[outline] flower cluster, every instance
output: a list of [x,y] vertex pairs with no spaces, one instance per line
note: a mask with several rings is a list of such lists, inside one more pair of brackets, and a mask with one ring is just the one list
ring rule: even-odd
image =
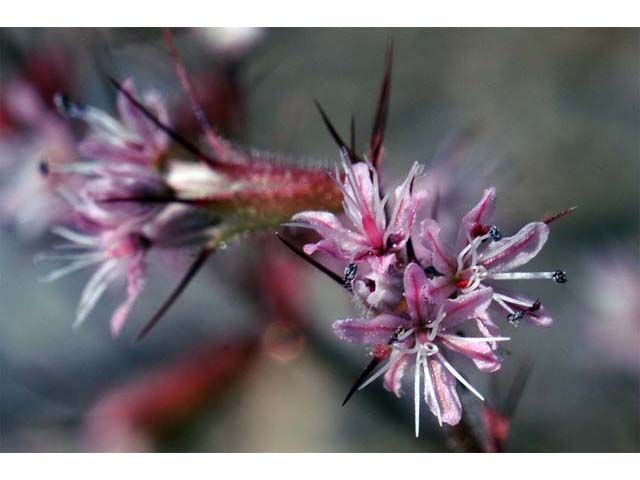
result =
[[[547,241],[549,230],[545,222],[530,222],[514,235],[506,238],[491,220],[495,204],[495,188],[487,189],[479,203],[462,217],[455,242],[444,241],[437,221],[431,218],[420,218],[421,207],[429,193],[415,186],[422,169],[415,163],[404,182],[391,193],[383,194],[377,169],[365,160],[351,164],[346,150],[342,155],[344,174],[335,176],[344,197],[343,205],[348,223],[344,223],[331,212],[309,211],[294,215],[291,225],[313,228],[321,237],[318,242],[304,245],[307,256],[321,251],[345,267],[344,282],[365,312],[362,317],[335,321],[333,328],[338,337],[349,342],[370,346],[374,365],[371,375],[356,386],[361,389],[384,374],[384,388],[401,396],[403,375],[412,367],[415,399],[415,432],[419,435],[421,394],[440,424],[456,425],[461,420],[461,403],[456,390],[458,381],[483,401],[482,395],[453,366],[455,354],[469,358],[481,372],[494,372],[500,368],[500,358],[496,353],[498,342],[508,341],[494,321],[496,315],[515,325],[523,319],[536,325],[549,326],[553,321],[539,301],[506,290],[498,285],[504,280],[549,279],[562,283],[566,281],[565,273],[559,270],[535,273],[514,271],[535,257]],[[469,333],[474,325],[478,333]]]
[[[106,289],[119,278],[126,278],[127,296],[111,318],[112,335],[119,335],[132,307],[145,285],[147,259],[152,249],[171,250],[199,247],[201,252],[167,301],[152,319],[152,324],[169,307],[210,253],[229,239],[245,232],[277,225],[297,211],[316,207],[337,208],[340,200],[339,191],[322,170],[289,166],[258,155],[233,149],[210,129],[209,133],[218,156],[209,156],[187,141],[170,127],[169,113],[157,94],[149,93],[140,101],[132,80],[127,80],[121,85],[114,81],[119,91],[117,102],[118,118],[93,107],[74,104],[66,97],[58,96],[56,101],[59,109],[66,117],[81,121],[87,128],[87,133],[76,147],[82,159],[62,165],[43,163],[40,174],[59,176],[58,191],[73,209],[75,228],[57,227],[52,231],[71,243],[57,247],[66,251],[42,255],[39,259],[68,262],[45,277],[49,281],[88,267],[97,267],[84,289],[77,309],[75,325],[80,325],[88,316]],[[171,149],[176,143],[197,156],[198,161],[175,158]]]

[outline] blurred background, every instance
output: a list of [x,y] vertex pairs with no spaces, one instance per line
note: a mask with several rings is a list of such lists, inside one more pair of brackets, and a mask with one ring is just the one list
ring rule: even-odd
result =
[[[462,137],[465,157],[453,170],[449,211],[459,216],[477,202],[486,186],[498,187],[497,221],[505,233],[567,207],[578,206],[576,212],[552,225],[549,243],[531,266],[536,270],[566,269],[568,284],[527,283],[525,291],[542,299],[556,321],[551,329],[503,326],[511,337],[500,372],[490,375],[464,370],[487,398],[486,407],[468,398],[470,414],[488,407],[505,419],[507,451],[638,451],[640,444],[640,256],[638,240],[640,165],[640,37],[633,29],[230,29],[175,30],[178,45],[209,119],[233,141],[310,165],[334,166],[338,153],[312,102],[318,99],[345,137],[353,113],[360,143],[364,146],[371,127],[389,37],[394,41],[393,77],[384,169],[389,181],[401,179],[415,160],[437,169]],[[465,432],[440,430],[431,416],[423,416],[421,439],[413,438],[411,398],[396,399],[377,382],[340,407],[344,395],[369,359],[363,348],[339,342],[330,329],[332,320],[354,315],[355,308],[340,288],[293,256],[268,233],[238,240],[214,255],[167,316],[142,343],[134,343],[135,334],[175,285],[189,257],[153,262],[149,284],[121,338],[112,340],[107,321],[123,290],[111,291],[80,330],[71,329],[78,294],[90,275],[85,271],[47,285],[38,280],[48,269],[32,260],[53,243],[43,211],[52,217],[53,201],[36,198],[38,160],[71,152],[75,133],[53,110],[51,96],[60,90],[76,100],[112,111],[116,94],[103,73],[134,78],[139,90],[156,89],[168,104],[174,128],[193,139],[200,136],[158,29],[0,29],[0,212],[0,451],[84,451],[88,450],[234,452],[447,451],[465,449]]]

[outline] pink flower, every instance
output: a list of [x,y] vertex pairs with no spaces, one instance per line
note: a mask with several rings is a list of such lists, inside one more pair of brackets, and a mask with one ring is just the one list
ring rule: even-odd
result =
[[369,162],[348,163],[347,154],[343,152],[344,181],[339,186],[343,194],[343,203],[344,211],[351,225],[345,227],[335,214],[328,212],[309,211],[294,215],[292,225],[309,227],[321,235],[322,240],[314,244],[305,245],[304,250],[309,255],[317,251],[323,251],[338,259],[349,262],[360,261],[368,255],[382,255],[403,249],[411,234],[417,211],[420,205],[421,195],[412,191],[413,183],[420,170],[416,162],[405,180],[391,195],[393,201],[388,215],[386,211],[390,195],[382,197],[378,174],[375,168]]
[[339,338],[355,343],[372,345],[374,356],[386,360],[372,376],[358,388],[362,389],[384,373],[384,387],[399,397],[402,392],[402,380],[407,367],[414,366],[415,431],[419,435],[420,385],[424,380],[424,398],[430,410],[438,419],[439,423],[457,424],[461,417],[461,404],[456,391],[457,380],[483,401],[482,395],[466,381],[447,359],[448,355],[459,354],[472,360],[481,371],[494,372],[500,368],[500,360],[493,352],[488,343],[509,340],[505,337],[465,337],[452,332],[468,320],[482,317],[491,302],[493,291],[489,288],[478,288],[471,293],[460,295],[456,298],[437,301],[431,294],[433,283],[418,264],[410,263],[404,271],[403,292],[405,302],[392,313],[383,313],[372,319],[356,318],[336,321],[333,327]]
[[[133,98],[139,98],[132,79],[127,79],[122,86],[123,91],[119,92],[117,100],[119,119],[115,118],[103,111],[90,106],[82,106],[71,104],[63,97],[57,97],[57,104],[64,113],[71,117],[83,120],[90,128],[90,133],[78,146],[78,150],[82,156],[95,160],[130,163],[151,166],[161,166],[169,147],[169,139],[166,133],[160,129],[135,105],[127,97],[125,92],[129,93]],[[164,124],[168,126],[168,114],[163,104],[156,93],[148,93],[144,98],[144,104],[148,111]]]
[[146,280],[145,259],[151,243],[144,235],[125,226],[124,228],[108,229],[93,235],[89,235],[64,228],[56,228],[53,232],[72,243],[59,247],[72,251],[72,253],[41,255],[37,258],[44,260],[60,260],[70,262],[65,266],[53,271],[44,277],[43,281],[53,281],[75,271],[96,266],[96,270],[84,288],[76,311],[75,328],[81,325],[86,319],[107,288],[119,278],[125,275],[127,280],[127,297],[114,313],[111,320],[111,332],[114,337],[118,336],[124,325],[130,310],[143,288]]
[[[431,219],[425,219],[421,224],[420,240],[426,251],[426,257],[420,260],[423,265],[432,265],[438,276],[434,281],[433,296],[443,299],[455,294],[468,294],[484,286],[491,286],[493,290],[493,308],[506,316],[510,323],[517,324],[520,319],[525,318],[535,325],[550,326],[553,320],[538,301],[494,287],[492,282],[506,280],[551,279],[559,283],[566,283],[566,274],[561,270],[546,272],[513,272],[513,270],[531,261],[542,249],[548,238],[549,228],[545,222],[533,222],[526,225],[512,237],[503,237],[499,230],[490,223],[495,206],[495,188],[486,189],[481,201],[462,218],[459,226],[454,255],[441,241],[439,224]],[[498,331],[496,327],[487,316],[479,321],[479,327],[488,335],[495,335]]]
[[390,311],[402,301],[402,293],[403,275],[401,267],[395,254],[389,254],[382,256],[372,256],[366,257],[366,261],[361,263],[358,269],[357,276],[353,282],[353,291],[356,296],[364,301],[367,307],[371,307],[378,311]]
[[45,176],[42,172],[52,166],[59,167],[71,163],[76,155],[74,141],[70,130],[60,117],[52,111],[32,84],[24,80],[14,80],[5,87],[0,101],[7,110],[8,117],[14,123],[16,128],[0,138],[0,218],[15,227],[22,236],[30,238],[41,236],[52,224],[67,223],[71,220],[65,201],[58,196],[58,189],[70,180],[67,176],[52,172]]
[[129,163],[101,162],[73,164],[66,169],[67,173],[82,177],[82,184],[74,191],[62,188],[61,193],[84,219],[100,224],[102,228],[108,227],[115,228],[125,223],[139,225],[150,219],[167,205],[161,201],[172,199],[173,191],[166,182],[164,176],[154,169],[145,166]]

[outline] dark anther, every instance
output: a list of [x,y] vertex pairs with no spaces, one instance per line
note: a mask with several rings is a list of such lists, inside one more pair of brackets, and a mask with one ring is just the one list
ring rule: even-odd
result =
[[433,278],[443,276],[443,274],[442,274],[436,270],[434,266],[430,266],[426,268],[425,267],[424,271],[428,278],[432,279]]
[[404,327],[400,326],[395,330],[393,337],[392,336],[392,341],[393,341],[397,340],[400,336],[406,332],[406,330]]
[[489,232],[490,237],[493,241],[497,241],[503,238],[501,231],[499,230],[497,226],[493,225],[489,228]]
[[524,315],[522,311],[517,311],[507,316],[507,321],[514,326],[518,326],[519,323],[522,319]]
[[74,107],[68,95],[59,93],[54,96],[54,103],[57,109],[64,115],[69,115]]
[[567,275],[565,271],[561,270],[557,270],[553,273],[552,277],[555,282],[560,283],[566,283],[567,281]]
[[39,162],[38,167],[39,173],[43,176],[48,176],[50,172],[50,168],[48,162],[45,160],[43,160]]
[[344,282],[345,286],[351,287],[351,285],[357,273],[357,265],[354,263],[350,263],[345,267],[344,272]]

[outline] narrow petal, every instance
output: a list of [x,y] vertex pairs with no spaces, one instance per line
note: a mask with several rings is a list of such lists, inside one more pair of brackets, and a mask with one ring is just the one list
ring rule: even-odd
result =
[[457,289],[451,278],[447,276],[440,276],[432,279],[428,279],[426,285],[426,295],[429,300],[434,303],[442,303],[452,295]]
[[406,328],[410,326],[410,321],[405,318],[389,314],[382,314],[372,319],[354,318],[335,321],[332,327],[336,335],[341,339],[354,343],[371,345],[388,343],[399,327]]
[[[454,425],[458,424],[461,418],[462,408],[461,403],[456,390],[456,380],[451,373],[447,371],[439,360],[433,357],[427,357],[428,369],[432,377],[435,396],[427,398],[427,403],[431,411],[435,416],[439,410],[442,421],[450,425]],[[433,402],[437,400],[438,406]]]
[[515,235],[492,243],[488,247],[479,257],[479,264],[485,267],[490,272],[506,272],[527,263],[538,254],[548,239],[549,228],[544,222],[534,222],[525,226]]
[[445,330],[450,329],[471,318],[483,318],[486,311],[492,300],[493,292],[491,288],[480,288],[470,293],[458,296],[456,299],[446,300],[443,306],[446,315],[440,326],[441,330]]
[[[500,336],[500,331],[499,327],[495,324],[488,314],[488,312],[485,312],[485,315],[479,316],[476,320],[476,324],[478,329],[483,336],[488,337],[495,337]],[[496,342],[490,342],[491,348],[495,349],[497,345]]]
[[[131,131],[136,133],[146,145],[154,146],[154,138],[151,125],[149,121],[139,109],[123,92],[119,92],[117,98],[117,106],[119,115],[123,122]],[[122,88],[130,94],[133,98],[140,99],[137,92],[132,78],[127,78],[122,84]]]
[[441,345],[450,350],[463,355],[467,357],[473,361],[479,370],[486,372],[496,372],[500,367],[500,359],[494,353],[488,342],[466,342],[455,337],[455,335],[440,335]]
[[84,157],[96,160],[102,160],[123,163],[128,163],[147,164],[149,161],[149,154],[143,149],[107,142],[101,139],[93,138],[89,138],[82,141],[78,146],[78,152]]
[[490,188],[485,190],[483,197],[478,204],[467,213],[462,219],[459,228],[457,240],[457,245],[458,249],[462,248],[468,243],[472,230],[478,225],[484,226],[490,224],[495,208],[495,198],[496,192],[495,188]]
[[318,232],[323,238],[321,241],[314,244],[305,245],[304,250],[309,256],[318,250],[324,251],[337,258],[349,257],[354,254],[366,253],[368,246],[365,240],[353,232],[344,227],[338,218],[333,213],[318,211],[309,211],[296,214],[292,219],[293,223],[302,226],[306,226]]
[[456,270],[456,266],[455,262],[451,256],[440,242],[439,238],[440,232],[440,226],[435,220],[429,219],[425,219],[421,225],[420,239],[422,244],[429,253],[425,261],[429,262],[441,273],[445,275],[453,275]]
[[425,197],[424,192],[421,192],[417,195],[411,192],[414,181],[420,170],[419,164],[415,162],[408,176],[403,183],[394,192],[395,201],[389,224],[385,236],[385,244],[389,243],[390,238],[393,242],[392,248],[396,250],[404,247],[412,232],[418,210]]
[[402,389],[402,379],[407,366],[412,355],[406,354],[399,352],[393,351],[390,358],[391,366],[384,376],[384,388],[389,391],[394,393],[397,397],[401,397]]
[[118,337],[127,320],[130,310],[145,286],[146,280],[146,275],[144,263],[144,258],[141,254],[137,259],[133,260],[127,272],[127,297],[123,303],[119,306],[112,317],[111,324],[111,331],[113,338]]
[[404,279],[404,290],[405,298],[411,318],[415,322],[427,321],[427,307],[425,294],[426,292],[427,279],[426,275],[420,266],[415,263],[411,263],[405,268]]

